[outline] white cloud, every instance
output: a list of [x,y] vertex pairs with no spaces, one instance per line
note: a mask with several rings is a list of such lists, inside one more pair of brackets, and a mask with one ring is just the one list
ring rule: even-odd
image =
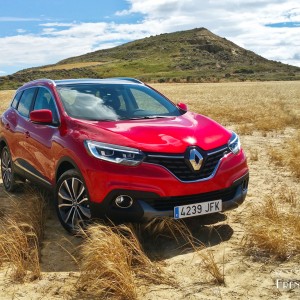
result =
[[[126,11],[115,12],[119,15],[142,14],[140,21],[134,24],[119,24],[112,22],[105,22],[83,23],[75,22],[67,23],[51,22],[40,24],[40,33],[36,34],[23,33],[19,31],[20,35],[0,38],[0,66],[20,65],[29,67],[54,63],[62,59],[117,45],[124,42],[162,33],[190,29],[197,27],[205,27],[215,33],[232,41],[245,48],[253,51],[269,59],[277,60],[282,62],[300,66],[299,50],[300,46],[300,27],[286,28],[267,27],[266,24],[271,24],[283,22],[300,22],[300,6],[296,0],[231,0],[223,1],[211,0],[207,1],[201,0],[162,0],[158,1],[148,0],[127,0],[129,7]],[[0,17],[0,22],[5,20]]]
[[67,27],[62,29],[60,24],[47,24],[38,35],[30,34],[11,36],[0,38],[0,66],[7,66],[22,65],[23,68],[54,63],[60,60],[70,57],[101,49],[117,46],[123,41],[134,40],[143,37],[150,32],[146,31],[143,24],[126,24],[102,23],[88,23],[70,24],[69,28],[65,23],[62,27]]
[[16,30],[18,34],[19,32],[21,34],[26,32],[26,30],[24,29],[18,29]]

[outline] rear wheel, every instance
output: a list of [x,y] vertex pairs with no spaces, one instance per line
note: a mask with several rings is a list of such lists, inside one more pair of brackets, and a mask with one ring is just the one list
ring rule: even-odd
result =
[[9,192],[10,192],[14,191],[17,185],[16,184],[16,177],[13,169],[13,165],[11,155],[8,147],[6,146],[2,149],[1,156],[1,163],[2,179],[5,189]]
[[56,186],[55,197],[55,204],[58,217],[61,223],[65,229],[71,233],[77,233],[80,228],[84,228],[87,224],[91,217],[90,205],[88,193],[85,185],[83,181],[80,173],[76,170],[72,169],[65,172],[59,179]]

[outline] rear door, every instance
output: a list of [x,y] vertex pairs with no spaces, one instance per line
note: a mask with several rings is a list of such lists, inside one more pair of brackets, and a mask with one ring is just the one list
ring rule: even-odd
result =
[[16,110],[17,107],[20,99],[22,95],[23,91],[17,92],[12,102],[10,107],[4,112],[1,118],[1,128],[0,126],[1,135],[6,141],[8,144],[14,162],[17,148],[15,138],[15,134],[18,121],[18,114]]
[[24,90],[18,103],[15,108],[16,109],[10,119],[10,128],[13,136],[10,140],[9,145],[13,152],[14,150],[15,163],[16,167],[24,171],[28,168],[28,162],[30,158],[28,142],[28,134],[29,114],[32,108],[37,90],[37,88],[33,87]]

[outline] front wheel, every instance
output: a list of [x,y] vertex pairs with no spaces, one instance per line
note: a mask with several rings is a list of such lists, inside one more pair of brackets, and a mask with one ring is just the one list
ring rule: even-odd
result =
[[69,170],[62,174],[58,181],[56,186],[55,197],[55,205],[59,220],[63,226],[66,230],[73,234],[78,232],[80,228],[84,228],[88,222],[91,218],[90,204],[87,190],[80,173],[76,170],[72,169],[74,170]]
[[17,185],[16,184],[16,179],[15,174],[13,169],[13,165],[11,155],[8,147],[6,146],[2,149],[1,156],[1,163],[2,179],[5,189],[9,192],[10,192],[14,191]]

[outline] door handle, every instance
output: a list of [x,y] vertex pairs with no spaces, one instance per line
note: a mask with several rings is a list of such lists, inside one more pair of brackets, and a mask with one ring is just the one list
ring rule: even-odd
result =
[[30,135],[29,131],[26,131],[25,133],[25,137],[28,138],[30,137]]

